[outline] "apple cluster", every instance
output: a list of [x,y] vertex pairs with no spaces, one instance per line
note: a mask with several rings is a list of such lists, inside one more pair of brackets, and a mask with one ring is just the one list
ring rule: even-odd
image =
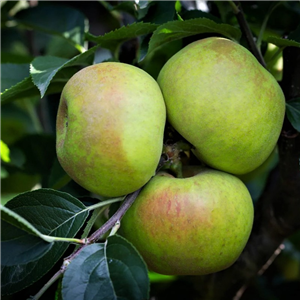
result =
[[[253,206],[251,197],[246,187],[236,175],[248,173],[260,166],[274,149],[281,130],[285,111],[284,96],[278,84],[271,74],[261,66],[250,52],[239,44],[223,38],[212,37],[191,43],[173,56],[163,67],[156,81],[143,70],[127,64],[112,62],[101,63],[82,69],[71,78],[63,90],[57,116],[57,156],[64,170],[78,183],[90,191],[106,197],[115,197],[128,194],[144,186],[139,196],[123,218],[120,231],[139,251],[151,270],[162,274],[201,275],[219,271],[228,267],[237,259],[245,246],[251,232],[253,220]],[[193,147],[193,153],[206,167],[184,166],[182,178],[176,178],[167,171],[155,173],[162,153],[164,130],[166,119]]]

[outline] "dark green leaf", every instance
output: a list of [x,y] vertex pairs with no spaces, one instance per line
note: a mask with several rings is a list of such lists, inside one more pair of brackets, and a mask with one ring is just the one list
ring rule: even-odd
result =
[[23,80],[27,77],[29,76],[29,64],[20,64],[4,63],[6,64],[1,64],[1,92],[2,92],[8,89]]
[[296,28],[297,29],[293,31],[289,34],[288,39],[293,40],[300,43],[300,23],[299,26]]
[[[234,14],[233,13],[232,7],[229,5],[228,5],[229,3],[225,1],[215,1],[214,4],[215,4],[219,14],[219,16],[223,23],[232,23],[229,21],[231,21]],[[236,19],[235,17],[234,19]]]
[[32,82],[31,78],[29,77],[28,77],[23,80],[15,85],[4,91],[1,95],[1,104],[7,103],[12,99],[19,100],[17,99],[23,98],[25,91],[28,95],[29,90],[31,92],[30,96],[31,95],[37,94],[33,92],[38,92],[38,91]]
[[26,264],[38,259],[49,251],[53,245],[53,243],[49,243],[39,237],[43,235],[35,228],[25,219],[12,211],[5,207],[1,207],[1,227],[5,229],[5,233],[2,235],[1,248],[2,252],[1,257],[1,266],[14,266],[22,264]]
[[284,47],[289,46],[300,47],[300,42],[294,41],[296,40],[286,39],[282,38],[273,36],[268,36],[270,37],[267,37],[266,41],[270,43],[274,44],[279,47]]
[[63,299],[70,299],[75,298],[78,300],[88,300],[92,299],[105,300],[114,300],[118,299],[129,300],[135,300],[148,299],[149,293],[149,282],[146,265],[138,253],[132,245],[123,238],[119,236],[110,236],[105,243],[88,245],[69,265],[63,277],[62,290]]
[[58,160],[59,159],[55,159],[51,169],[50,174],[48,181],[48,186],[53,189],[57,189],[58,190],[67,184],[71,179],[66,173],[61,166]]
[[214,33],[221,34],[226,37],[234,40],[238,40],[240,38],[241,34],[240,30],[232,26],[225,24],[219,24],[211,20],[204,18],[197,19],[193,19],[184,21],[175,21],[169,22],[158,27],[153,34],[150,40],[148,53],[150,53],[159,47],[169,42],[180,39],[190,36],[202,33]]
[[36,57],[32,62],[30,66],[30,72],[33,81],[40,91],[42,97],[44,96],[49,86],[51,81],[57,73],[57,72],[63,68],[78,65],[83,65],[85,66],[91,64],[90,57],[94,53],[98,47],[96,46],[76,56],[69,60],[62,58],[50,56],[46,56]]
[[17,22],[27,26],[35,30],[43,31],[47,33],[59,35],[65,38],[74,44],[74,46],[79,45],[83,45],[84,38],[85,24],[85,16],[79,11],[73,8],[60,5],[56,5],[43,3],[39,3],[39,5],[28,9],[23,10],[16,15],[15,18]]
[[68,62],[68,59],[58,57],[50,56],[44,56],[42,57],[36,57],[32,62],[30,66],[30,72],[33,81],[40,91],[41,95],[41,97],[43,97],[51,81],[55,75],[62,66]]
[[300,98],[296,98],[291,100],[286,103],[286,113],[289,120],[295,129],[300,132]]
[[176,16],[175,6],[175,2],[173,1],[150,1],[148,5],[148,9],[147,13],[143,19],[142,18],[143,22],[147,22],[157,24],[161,24],[174,20],[175,14]]
[[202,18],[210,19],[215,22],[219,24],[221,24],[223,23],[222,20],[215,16],[209,13],[198,10],[187,10],[189,11],[185,11],[182,15],[183,20],[187,20],[191,19]]
[[[6,222],[2,223],[2,241],[8,242],[9,248],[5,251],[6,255],[4,257],[2,248],[2,262],[1,267],[2,289],[2,294],[10,294],[21,290],[30,285],[39,279],[50,270],[67,249],[69,243],[56,242],[48,251],[41,253],[44,249],[43,241],[39,238],[31,239],[32,236],[24,231],[17,228]],[[5,206],[25,219],[40,232],[45,235],[61,237],[74,237],[83,224],[87,217],[88,211],[81,212],[86,208],[80,201],[68,194],[48,189],[41,189],[30,192],[21,194],[8,202]],[[13,249],[14,253],[18,253],[18,264],[14,264],[14,257],[9,255],[9,249]],[[28,255],[42,255],[42,256],[34,261],[28,262]],[[23,249],[27,250],[26,255],[21,256]],[[5,247],[6,243],[1,246]],[[23,262],[19,261],[23,258]]]
[[113,52],[117,49],[119,45],[126,41],[142,35],[145,35],[151,33],[156,29],[158,25],[154,24],[145,23],[139,22],[141,23],[136,23],[125,26],[110,32],[102,36],[95,36],[88,33],[86,36],[87,40],[94,42],[102,46],[101,47],[109,49]]
[[122,2],[119,4],[114,6],[108,3],[107,1],[99,0],[100,3],[107,9],[111,11],[117,10],[115,11],[125,12],[135,17],[138,17],[137,6],[134,2],[130,1],[126,1]]
[[[36,86],[33,83],[31,77],[27,77],[22,81],[8,89],[1,94],[1,105],[9,103],[13,101],[19,100],[24,98],[31,97],[40,96],[40,93]],[[57,78],[53,79],[50,85],[47,90],[46,95],[61,92],[63,88],[67,81],[67,79],[65,78]]]
[[37,174],[48,175],[51,168],[54,160],[56,156],[55,141],[55,135],[37,134],[33,134],[31,135],[27,135],[18,141],[14,144],[13,149],[17,149],[21,151],[25,158],[25,162],[22,166],[22,169],[31,174]]
[[27,233],[37,236],[46,241],[49,242],[46,237],[44,237],[42,233],[37,230],[33,225],[24,218],[8,208],[4,206],[0,205],[1,211],[1,219],[7,223],[17,228],[26,232]]

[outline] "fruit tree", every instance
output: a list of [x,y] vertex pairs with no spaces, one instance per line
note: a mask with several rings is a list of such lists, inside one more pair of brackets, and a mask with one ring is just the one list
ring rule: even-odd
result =
[[103,300],[112,299],[141,300],[195,299],[199,300],[300,299],[300,5],[298,1],[1,1],[1,298],[6,300],[23,299]]

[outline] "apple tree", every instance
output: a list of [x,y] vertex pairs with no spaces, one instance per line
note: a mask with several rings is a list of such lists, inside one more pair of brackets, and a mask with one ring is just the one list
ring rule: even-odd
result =
[[[130,300],[153,299],[295,299],[300,297],[300,32],[300,1],[83,1],[1,1],[1,267],[1,295],[5,300],[21,299],[126,299]],[[246,245],[230,265],[207,274],[160,274],[152,271],[144,256],[122,233],[122,220],[131,222],[133,214],[126,215],[144,192],[151,189],[149,184],[138,187],[136,178],[126,172],[123,177],[136,188],[127,194],[117,195],[101,194],[88,177],[88,185],[79,184],[76,175],[67,173],[56,145],[58,134],[56,121],[63,89],[73,76],[82,70],[101,63],[126,64],[149,77],[155,84],[162,69],[171,58],[188,45],[212,37],[223,38],[251,52],[257,63],[272,79],[283,93],[285,101],[283,105],[285,111],[275,140],[276,146],[271,154],[254,170],[238,176],[238,184],[250,198],[251,210],[238,203],[238,210],[251,217],[250,234],[243,237]],[[161,148],[150,176],[162,170],[176,177],[185,177],[185,166],[196,165],[201,169],[204,164],[194,152],[194,144],[176,130],[168,118],[162,126]],[[188,243],[198,243],[193,234],[187,238],[189,229],[179,227],[178,247],[184,251],[181,259],[188,269],[191,254]],[[132,137],[127,140],[130,149],[141,148],[142,158],[147,159],[149,147],[138,143],[135,137],[140,128],[132,124]],[[227,71],[223,77],[233,95],[246,87],[226,77]],[[79,138],[71,146],[75,155],[90,150]],[[130,77],[116,72],[112,86],[117,86],[126,79],[130,84]],[[148,84],[127,89],[132,93],[141,88],[141,97],[149,96]],[[140,117],[145,119],[151,114],[155,129],[158,111],[141,111]],[[192,88],[197,86],[192,73],[188,70],[182,75]],[[111,120],[118,119],[120,110],[117,106],[105,112]],[[134,119],[135,103],[129,100],[127,123]],[[238,61],[241,75],[252,72],[246,61]],[[160,223],[152,225],[152,229],[158,237],[167,221],[162,219]],[[233,218],[227,232],[241,232],[239,223]],[[222,183],[215,184],[209,179],[206,186],[212,195]],[[139,224],[127,228],[128,236],[136,236],[140,229]],[[105,166],[88,161],[91,168],[102,174]],[[189,211],[195,223],[201,222],[201,213]],[[210,235],[211,240],[224,238],[225,230]],[[263,94],[263,82],[256,82],[256,91]],[[109,165],[107,174],[114,173],[117,161]],[[80,167],[85,168],[87,160],[80,158]],[[93,76],[87,75],[85,82],[95,81]],[[90,111],[94,110],[92,98],[88,103]],[[216,83],[206,88],[211,91],[217,88]],[[203,65],[209,64],[210,58],[205,56]],[[210,111],[209,119],[216,117],[216,112]],[[165,246],[174,238],[166,236]],[[105,159],[109,160],[113,150],[109,150]],[[90,123],[89,117],[84,117],[84,123]],[[117,153],[121,161],[125,153]],[[62,116],[66,128],[69,122]],[[157,215],[162,207],[156,205]],[[104,137],[109,141],[110,131]],[[151,243],[145,238],[143,245]],[[105,151],[103,144],[98,151]],[[254,222],[251,212],[254,207]],[[226,160],[230,153],[221,159]]]

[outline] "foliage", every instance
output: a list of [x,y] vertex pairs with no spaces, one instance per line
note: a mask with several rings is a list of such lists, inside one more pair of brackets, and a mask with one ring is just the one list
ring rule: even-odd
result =
[[[109,1],[75,2],[39,1],[2,1],[1,6],[2,39],[1,52],[1,201],[2,252],[1,269],[3,299],[18,299],[36,295],[35,299],[73,299],[147,299],[151,296],[161,299],[226,299],[224,295],[232,295],[244,284],[249,286],[241,299],[291,299],[292,293],[300,295],[298,286],[300,282],[300,226],[292,212],[299,208],[300,106],[299,66],[300,30],[300,2],[244,2],[239,7],[231,1],[208,1],[207,11],[198,9],[195,1],[140,1],[138,5],[133,1]],[[166,61],[175,53],[190,42],[210,36],[224,36],[252,50],[254,38],[249,44],[249,31],[259,43],[257,49],[264,59],[268,69],[280,83],[286,96],[287,115],[278,148],[260,171],[244,179],[255,201],[257,215],[267,219],[268,211],[275,211],[276,220],[282,219],[280,239],[276,239],[277,233],[264,238],[259,231],[253,233],[253,241],[249,241],[249,249],[254,249],[253,242],[257,235],[265,241],[272,236],[274,241],[263,254],[256,249],[247,261],[247,252],[242,258],[248,272],[240,272],[239,263],[233,267],[214,285],[211,275],[191,278],[159,275],[149,271],[136,249],[126,239],[114,234],[118,227],[118,219],[110,218],[116,210],[121,218],[131,198],[104,199],[85,190],[68,177],[58,163],[55,151],[55,119],[61,91],[68,80],[81,68],[105,61],[120,61],[140,67],[155,78]],[[283,242],[285,246],[284,254],[279,256],[263,276],[255,277],[272,253]],[[288,198],[283,189],[276,193],[277,178],[283,178],[282,182],[291,184]],[[170,138],[177,141],[178,135],[166,125],[166,140]],[[239,279],[241,284],[233,288],[224,277]],[[241,24],[237,9],[246,22]],[[265,226],[259,218],[257,228]],[[290,80],[287,74],[294,74]],[[270,224],[270,232],[275,229]]]

